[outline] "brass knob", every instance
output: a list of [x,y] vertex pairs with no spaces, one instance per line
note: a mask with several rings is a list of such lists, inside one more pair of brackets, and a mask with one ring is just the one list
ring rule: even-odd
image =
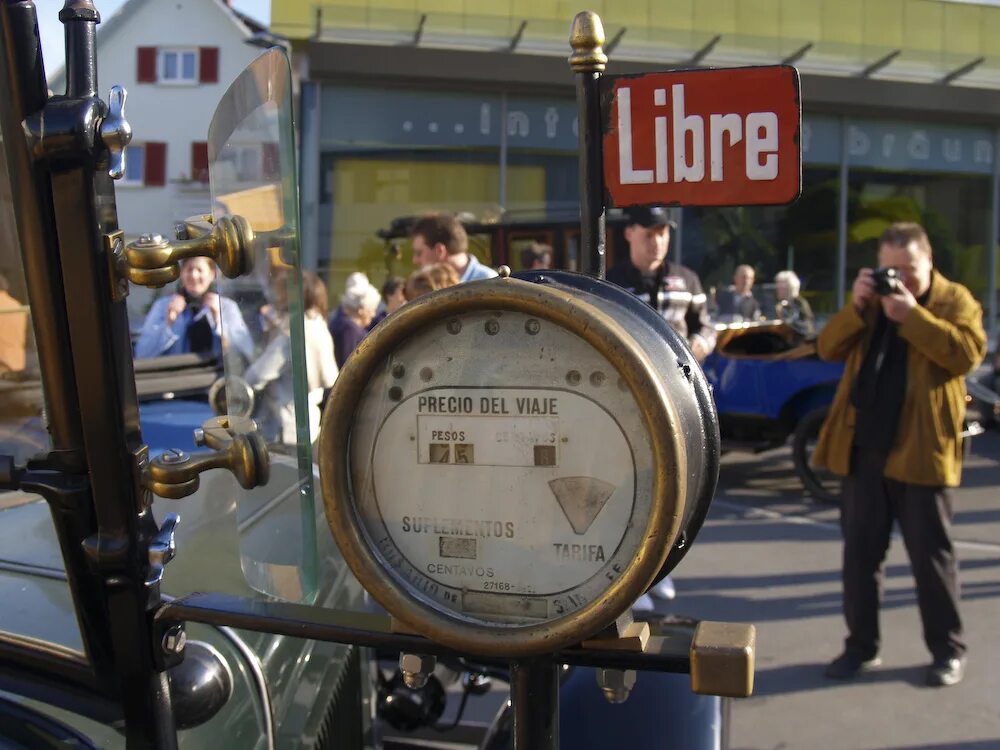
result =
[[571,25],[570,42],[573,52],[569,59],[570,65],[575,73],[586,73],[603,72],[609,59],[603,50],[605,34],[602,22],[599,16],[591,11],[582,11],[575,16]]
[[227,278],[234,278],[252,273],[254,263],[255,235],[248,221],[240,216],[218,218],[209,233],[189,239],[170,242],[159,235],[145,234],[125,247],[125,267],[123,271],[133,283],[143,286],[160,287],[179,278],[181,260],[194,257],[206,257],[212,259]]
[[143,473],[143,484],[156,495],[169,499],[179,499],[194,493],[200,486],[200,473],[211,469],[224,468],[230,471],[245,490],[268,484],[270,472],[269,454],[265,440],[255,431],[256,425],[250,420],[232,420],[228,417],[217,417],[207,422],[201,430],[199,442],[215,450],[188,453],[174,449],[165,452],[151,461]]

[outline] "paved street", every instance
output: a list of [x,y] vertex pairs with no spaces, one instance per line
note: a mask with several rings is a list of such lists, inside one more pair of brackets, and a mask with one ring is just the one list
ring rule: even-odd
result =
[[955,536],[961,561],[964,617],[971,658],[965,682],[953,688],[934,689],[923,687],[924,669],[930,658],[923,645],[911,574],[901,540],[894,540],[888,559],[883,618],[883,667],[848,685],[823,678],[823,666],[840,651],[844,634],[840,593],[840,541],[837,509],[805,498],[792,472],[789,454],[778,451],[760,456],[729,454],[723,459],[722,484],[709,520],[694,548],[676,573],[678,595],[673,610],[709,619],[750,621],[758,625],[758,642],[755,696],[734,704],[732,748],[760,750],[802,748],[960,748],[966,750],[1000,748],[1000,532],[1000,438],[994,431],[976,440],[972,458],[967,462],[963,487],[957,492]]

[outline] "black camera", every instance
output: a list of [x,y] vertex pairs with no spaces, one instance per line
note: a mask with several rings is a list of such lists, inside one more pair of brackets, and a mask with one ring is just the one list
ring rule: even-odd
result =
[[899,289],[900,283],[897,272],[894,268],[888,267],[886,268],[879,268],[874,271],[872,275],[875,287],[875,292],[880,295],[885,296],[896,293]]

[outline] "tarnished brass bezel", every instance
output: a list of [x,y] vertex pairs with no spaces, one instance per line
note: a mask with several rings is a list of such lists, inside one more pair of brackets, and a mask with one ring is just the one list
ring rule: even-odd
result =
[[[511,279],[495,279],[463,284],[427,295],[404,306],[379,326],[357,347],[338,377],[323,416],[319,452],[322,491],[330,528],[348,565],[371,595],[398,620],[430,639],[470,654],[511,657],[541,654],[575,644],[605,628],[634,603],[656,577],[680,531],[686,487],[686,447],[675,427],[679,417],[652,362],[624,327],[606,313],[563,288]],[[398,347],[429,326],[456,315],[493,310],[525,313],[554,323],[580,337],[607,358],[627,384],[640,409],[651,440],[654,464],[654,485],[651,511],[640,549],[616,581],[610,582],[605,594],[574,613],[536,625],[492,627],[468,624],[416,598],[383,567],[367,541],[353,497],[349,448],[355,411],[371,378]]]

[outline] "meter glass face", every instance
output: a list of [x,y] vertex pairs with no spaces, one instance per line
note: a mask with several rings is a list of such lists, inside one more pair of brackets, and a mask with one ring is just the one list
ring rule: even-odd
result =
[[238,76],[221,101],[209,129],[208,156],[214,220],[231,219],[245,221],[253,232],[254,272],[231,280],[218,275],[223,304],[238,312],[230,317],[222,307],[222,328],[226,381],[224,402],[229,416],[251,416],[268,445],[272,475],[268,484],[248,492],[232,481],[239,533],[242,568],[247,582],[259,591],[281,599],[310,601],[316,592],[316,510],[310,445],[318,433],[320,390],[310,393],[306,378],[302,273],[298,263],[297,202],[290,68],[284,51],[274,48],[260,55]]
[[432,607],[470,623],[505,626],[534,625],[569,615],[600,597],[633,560],[642,543],[650,511],[654,479],[651,443],[634,397],[611,363],[580,337],[550,321],[520,313],[483,311],[438,321],[396,349],[370,381],[359,405],[351,434],[350,457],[354,496],[363,530],[381,562],[399,584]]

